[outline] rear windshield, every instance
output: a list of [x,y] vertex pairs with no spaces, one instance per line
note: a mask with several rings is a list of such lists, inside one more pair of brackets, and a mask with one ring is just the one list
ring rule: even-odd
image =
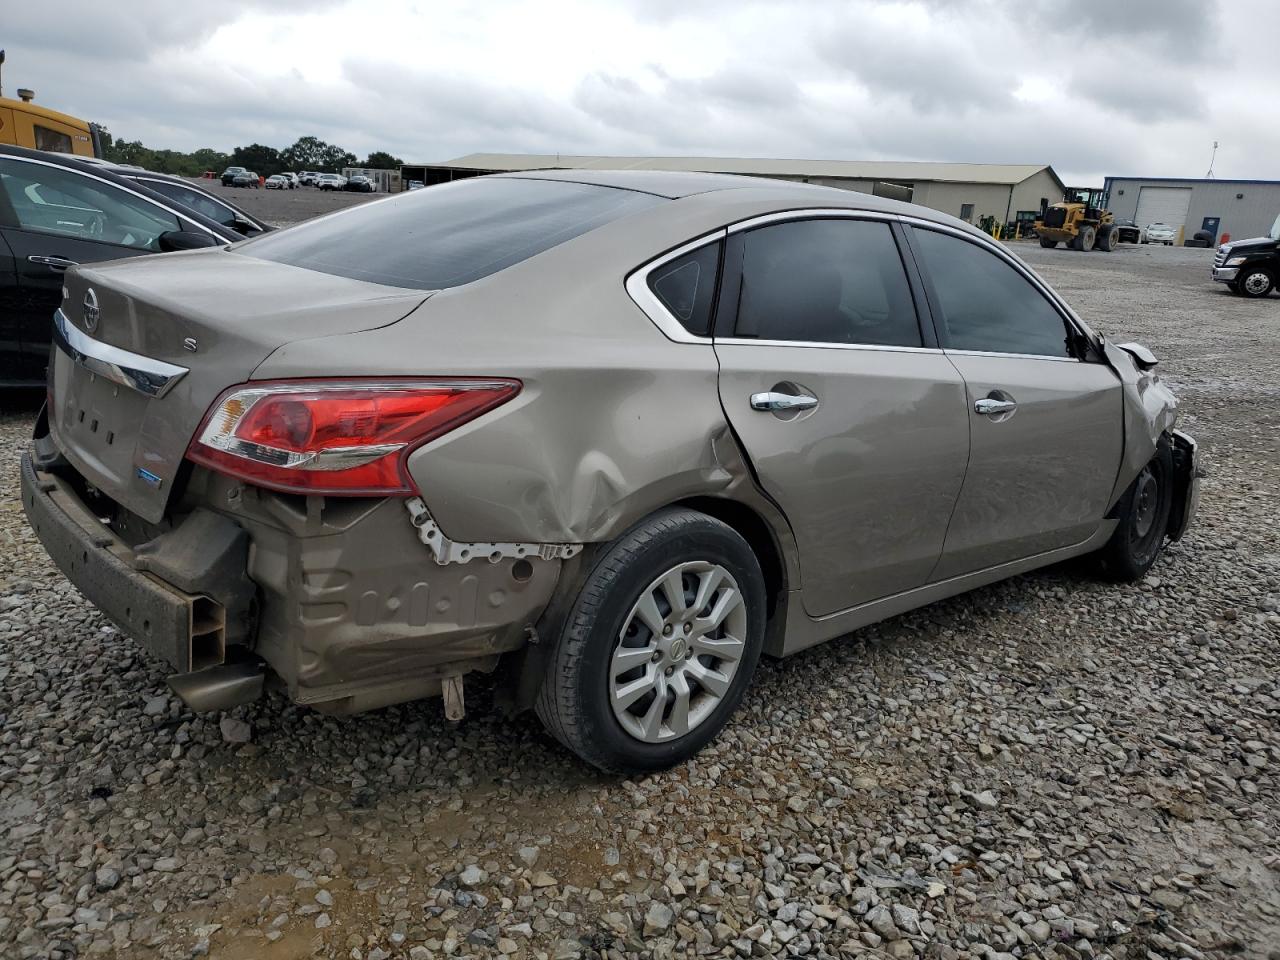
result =
[[506,178],[483,178],[444,184],[350,209],[342,213],[258,238],[237,248],[243,254],[336,275],[398,287],[435,290],[462,285],[487,276],[619,218],[664,203],[663,198],[637,192],[567,182]]

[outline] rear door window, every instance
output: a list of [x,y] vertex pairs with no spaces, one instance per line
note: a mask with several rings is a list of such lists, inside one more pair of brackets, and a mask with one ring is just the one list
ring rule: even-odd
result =
[[485,178],[448,183],[362,206],[254,239],[238,249],[244,254],[326,273],[399,287],[429,290],[449,288],[481,279],[615,220],[668,201],[661,197],[632,191],[569,182],[513,178]]
[[799,220],[756,228],[745,234],[741,281],[735,337],[768,340],[860,345],[921,347],[922,337],[906,273],[889,225],[883,222],[840,218]]
[[53,234],[147,250],[158,250],[158,237],[163,233],[181,229],[177,217],[160,207],[102,180],[61,167],[0,157],[0,186],[10,203],[6,215],[13,217],[13,226],[29,231]]
[[188,208],[228,227],[235,227],[237,215],[233,209],[199,191],[191,189],[166,181],[141,179],[143,185]]
[[942,344],[950,349],[1054,357],[1071,357],[1067,322],[1047,298],[1025,277],[1002,258],[965,239],[926,229],[915,229],[912,235],[912,246],[920,252],[937,299],[945,333]]

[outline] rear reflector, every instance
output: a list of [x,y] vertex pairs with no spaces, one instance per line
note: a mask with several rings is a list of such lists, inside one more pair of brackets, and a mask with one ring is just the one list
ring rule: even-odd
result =
[[188,449],[188,460],[253,484],[287,492],[356,496],[416,493],[405,463],[408,453],[513,398],[522,386],[517,379],[455,379],[266,381],[229,388],[215,401]]

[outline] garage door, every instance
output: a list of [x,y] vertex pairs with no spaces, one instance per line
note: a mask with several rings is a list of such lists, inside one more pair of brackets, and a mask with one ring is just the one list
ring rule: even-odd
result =
[[1143,187],[1140,192],[1135,220],[1138,225],[1144,227],[1156,222],[1167,224],[1175,229],[1185,226],[1192,190],[1188,188],[1154,187]]

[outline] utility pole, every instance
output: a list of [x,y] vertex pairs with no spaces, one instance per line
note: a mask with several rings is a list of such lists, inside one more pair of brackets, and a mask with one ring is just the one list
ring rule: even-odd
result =
[[1206,179],[1213,179],[1215,175],[1213,170],[1214,162],[1216,159],[1216,152],[1219,146],[1219,142],[1215,140],[1213,143],[1213,150],[1210,163],[1209,168],[1205,176]]

